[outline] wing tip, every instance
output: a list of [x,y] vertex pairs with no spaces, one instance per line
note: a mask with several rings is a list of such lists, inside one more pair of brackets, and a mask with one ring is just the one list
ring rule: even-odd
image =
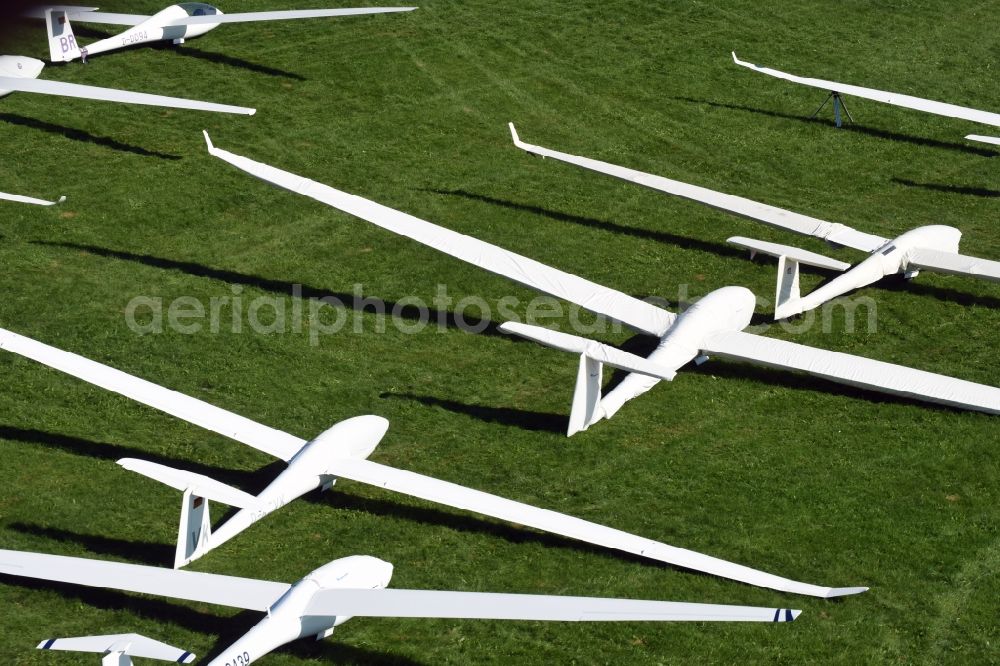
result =
[[509,122],[508,125],[514,145],[520,147],[522,146],[522,142],[520,140],[514,124],[513,122]]
[[869,590],[869,587],[845,587],[841,588],[830,588],[822,597],[827,599],[854,595],[863,593]]
[[52,646],[56,641],[58,639],[52,638],[51,639],[47,639],[40,642],[36,647],[36,649],[42,649],[46,650],[51,649]]
[[203,134],[206,144],[207,149],[210,155],[215,155],[215,148],[213,143],[207,131],[208,130],[203,130]]

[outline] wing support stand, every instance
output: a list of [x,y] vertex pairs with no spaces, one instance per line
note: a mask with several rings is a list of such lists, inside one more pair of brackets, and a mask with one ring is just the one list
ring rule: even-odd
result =
[[828,102],[832,99],[835,119],[835,124],[837,128],[841,128],[843,123],[841,108],[852,124],[854,121],[840,93],[832,90],[824,101],[809,118],[810,120],[815,119],[821,110],[825,107]]

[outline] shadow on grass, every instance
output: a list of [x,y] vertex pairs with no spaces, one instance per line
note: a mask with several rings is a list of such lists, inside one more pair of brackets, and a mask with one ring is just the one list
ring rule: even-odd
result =
[[966,195],[988,198],[1000,198],[1000,190],[994,190],[983,188],[951,185],[932,183],[922,183],[913,181],[906,179],[893,177],[892,182],[897,184],[911,187],[953,194]]
[[[921,282],[919,277],[909,281],[899,274],[885,277],[871,286],[892,292],[907,292],[955,303],[965,306],[974,306],[1000,309],[1000,298],[993,296],[978,295],[948,287],[943,287]],[[953,279],[983,282],[973,277],[949,276]]]
[[383,399],[392,399],[414,401],[429,407],[437,407],[454,413],[466,415],[481,421],[517,427],[529,431],[539,431],[565,434],[567,417],[551,413],[527,411],[513,408],[493,407],[481,405],[475,405],[458,401],[408,393],[383,392],[379,397]]
[[[861,125],[845,122],[841,130],[857,133],[876,138],[890,140],[925,147],[944,149],[987,157],[994,157],[1000,154],[994,150],[953,142],[949,142],[868,127]],[[710,101],[685,97],[673,97],[675,100],[714,107],[740,111],[777,118],[824,125],[835,127],[834,122],[830,120],[761,109],[742,105]]]
[[423,525],[432,525],[466,533],[483,534],[516,544],[531,543],[550,548],[570,549],[589,554],[613,558],[642,565],[668,569],[701,575],[708,575],[612,548],[608,548],[529,527],[521,527],[496,518],[482,517],[474,512],[470,515],[452,513],[447,510],[409,506],[386,500],[363,498],[333,490],[328,493],[330,506],[371,514],[382,517],[405,520]]
[[460,197],[514,210],[525,212],[587,227],[680,247],[684,249],[692,249],[727,257],[738,257],[743,255],[743,251],[728,245],[686,237],[665,232],[631,227],[603,220],[560,212],[529,204],[524,204],[473,193],[462,190],[446,190],[432,189],[427,191],[440,195]]
[[152,46],[157,50],[163,51],[167,50],[178,55],[195,58],[209,62],[237,68],[256,73],[276,77],[288,78],[299,81],[308,80],[299,74],[249,61],[236,57],[220,53],[203,51],[186,45],[175,46],[167,43],[159,43]]
[[[247,492],[258,493],[285,468],[284,462],[276,462],[251,472],[218,467],[184,459],[173,458],[138,448],[89,440],[72,436],[10,426],[0,426],[0,439],[31,444],[36,444],[64,451],[72,454],[110,461],[116,461],[122,458],[136,458],[208,476],[228,484],[238,486]],[[123,474],[130,473],[122,469]]]
[[214,634],[234,641],[260,619],[261,614],[250,611],[244,611],[233,617],[222,617],[168,601],[130,596],[122,592],[5,575],[0,574],[0,583],[27,589],[56,591],[61,597],[77,600],[99,609],[110,611],[125,611],[143,618],[166,624],[175,624],[191,631]]
[[0,113],[0,121],[20,126],[27,127],[81,142],[89,143],[121,152],[129,153],[146,157],[153,157],[165,160],[180,160],[180,156],[150,150],[140,147],[120,142],[111,138],[94,135],[82,130],[67,127],[16,114]]
[[491,320],[465,316],[460,319],[452,313],[432,308],[422,308],[415,305],[403,305],[390,301],[383,301],[374,297],[360,297],[342,292],[332,292],[301,284],[261,277],[224,269],[219,269],[192,262],[175,260],[82,244],[44,241],[32,241],[33,244],[81,251],[101,257],[134,262],[148,266],[168,270],[177,270],[192,276],[214,279],[234,284],[239,284],[290,297],[298,297],[309,300],[335,299],[336,303],[360,313],[385,313],[386,317],[395,316],[414,322],[427,321],[431,326],[441,324],[446,327],[486,335],[497,335],[509,340],[517,341],[517,337],[504,334],[498,330],[498,325]]
[[91,552],[101,555],[107,555],[154,566],[170,566],[174,557],[174,548],[167,544],[144,541],[133,541],[79,533],[63,529],[18,522],[6,525],[8,529],[25,534],[49,539],[63,543],[71,542],[76,543]]

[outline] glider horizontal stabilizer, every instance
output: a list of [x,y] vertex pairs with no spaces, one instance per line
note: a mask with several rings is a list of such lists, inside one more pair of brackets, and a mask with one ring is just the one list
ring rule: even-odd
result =
[[194,661],[196,655],[192,653],[138,634],[113,635],[50,639],[40,642],[36,649],[63,651],[84,652],[104,654],[115,653],[126,655],[130,657],[139,657],[186,664]]
[[190,490],[193,495],[240,508],[256,508],[259,504],[258,499],[254,496],[203,475],[176,469],[143,460],[125,458],[117,461],[119,465],[128,470],[150,478],[182,492]]
[[803,249],[776,243],[736,236],[728,238],[727,242],[754,253],[759,253],[778,258],[785,257],[803,265],[843,272],[852,266],[848,263],[840,261]]
[[676,372],[669,368],[659,365],[644,358],[592,340],[537,326],[514,322],[507,322],[498,326],[501,331],[531,340],[548,347],[572,353],[577,353],[615,368],[666,380],[671,380],[676,376]]

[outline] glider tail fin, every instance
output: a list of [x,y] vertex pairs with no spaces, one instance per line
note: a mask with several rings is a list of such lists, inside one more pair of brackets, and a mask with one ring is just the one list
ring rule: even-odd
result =
[[571,436],[576,433],[587,428],[602,418],[603,414],[599,412],[599,406],[602,394],[603,365],[601,361],[589,357],[581,352],[578,371],[567,432],[567,436]]
[[801,309],[799,302],[801,298],[799,278],[799,262],[785,255],[778,257],[778,266],[775,301],[775,320],[781,320],[799,313]]
[[209,499],[244,509],[257,507],[259,503],[257,498],[242,491],[202,475],[184,471],[137,459],[122,459],[117,462],[124,468],[165,484],[183,492],[174,568],[180,568],[209,552],[216,544],[212,543],[212,529],[209,507]]
[[203,555],[208,551],[211,534],[211,524],[208,499],[195,493],[189,488],[183,493],[181,511],[175,555],[174,568],[178,569]]
[[67,11],[63,9],[48,9],[45,13],[46,27],[47,31],[51,62],[68,62],[81,57],[81,52],[74,35]]
[[775,320],[783,319],[803,312],[799,281],[800,265],[804,265],[842,272],[850,268],[850,264],[826,257],[822,255],[795,247],[741,237],[732,237],[727,241],[737,246],[749,250],[751,259],[758,253],[764,254],[778,258],[778,270],[775,300]]
[[571,436],[605,417],[605,413],[601,405],[603,369],[605,365],[658,380],[671,380],[676,375],[673,370],[660,364],[608,345],[584,338],[536,326],[513,322],[507,322],[498,327],[501,331],[529,339],[549,347],[578,354],[580,358],[567,435]]

